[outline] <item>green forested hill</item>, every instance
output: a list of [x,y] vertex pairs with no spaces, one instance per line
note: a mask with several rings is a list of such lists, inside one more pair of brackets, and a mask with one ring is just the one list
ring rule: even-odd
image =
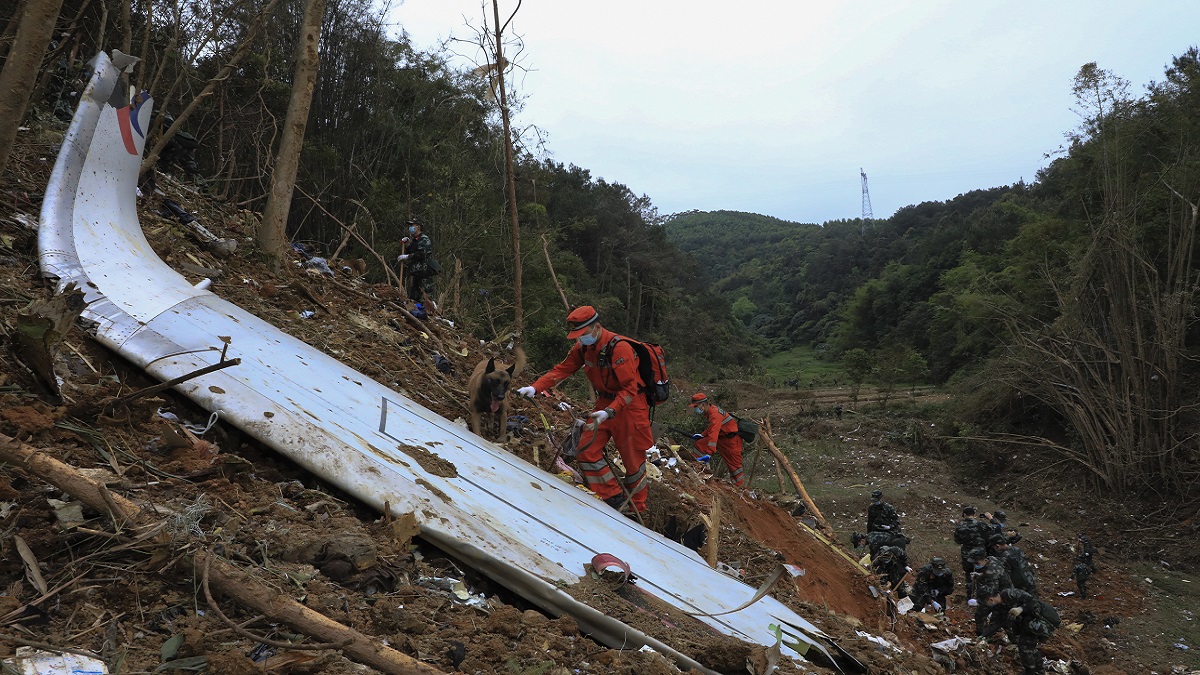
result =
[[1024,186],[975,191],[944,203],[926,203],[902,209],[891,218],[865,224],[858,220],[829,222],[821,226],[788,222],[753,214],[726,211],[682,213],[667,220],[669,240],[696,258],[719,294],[730,302],[737,317],[753,332],[767,339],[771,349],[780,350],[801,344],[824,345],[838,349],[902,341],[927,351],[930,336],[920,334],[920,326],[904,327],[905,323],[928,322],[928,300],[938,291],[941,274],[959,265],[964,252],[993,253],[1017,232],[1013,219],[989,213],[1003,197],[1024,194]]

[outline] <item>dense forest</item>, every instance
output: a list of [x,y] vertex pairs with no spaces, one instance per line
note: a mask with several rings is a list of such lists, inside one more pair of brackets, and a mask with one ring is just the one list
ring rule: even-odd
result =
[[[807,344],[828,358],[854,361],[858,372],[957,385],[966,433],[1008,434],[1065,456],[1103,488],[1134,492],[1200,484],[1197,430],[1196,229],[1200,184],[1200,53],[1187,49],[1142,96],[1096,64],[1082,66],[1074,84],[1081,122],[1061,154],[1030,184],[984,188],[947,201],[907,206],[885,220],[798,224],[753,214],[722,212],[660,215],[649,197],[543,154],[535,129],[506,134],[487,57],[472,71],[452,68],[445,53],[417,51],[370,0],[329,0],[323,3],[318,68],[285,234],[328,256],[353,228],[341,257],[366,259],[368,278],[385,282],[406,218],[423,219],[444,270],[436,281],[441,311],[485,339],[503,338],[518,328],[536,367],[544,367],[564,353],[563,304],[595,304],[611,328],[666,345],[675,370],[704,378],[737,376],[750,370],[756,357]],[[0,11],[0,49],[6,86],[18,78],[36,16],[49,16],[44,49],[28,82],[29,125],[70,117],[94,52],[114,48],[144,57],[131,70],[130,83],[153,94],[159,112],[147,146],[166,151],[185,138],[196,162],[165,153],[157,161],[209,193],[248,210],[264,210],[289,108],[303,18],[316,0],[224,0],[212,3],[94,2],[87,0],[21,0]],[[510,220],[505,151],[510,139],[515,146],[515,213]],[[490,26],[477,27],[481,54],[496,54]],[[507,106],[519,115],[521,92]]]

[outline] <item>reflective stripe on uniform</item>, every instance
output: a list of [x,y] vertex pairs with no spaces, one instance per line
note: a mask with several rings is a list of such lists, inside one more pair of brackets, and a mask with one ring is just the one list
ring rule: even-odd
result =
[[644,462],[639,469],[634,473],[625,477],[623,481],[631,494],[636,494],[644,489],[648,488],[646,477],[646,465]]
[[585,479],[585,482],[589,485],[605,484],[615,479],[614,475],[609,465],[605,459],[602,458],[595,463],[582,462],[578,462]]

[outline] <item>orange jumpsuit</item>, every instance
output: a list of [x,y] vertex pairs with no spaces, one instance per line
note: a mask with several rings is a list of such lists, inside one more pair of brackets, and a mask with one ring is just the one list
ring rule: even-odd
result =
[[731,481],[738,487],[743,486],[743,443],[738,431],[737,420],[717,406],[710,404],[705,411],[708,423],[702,438],[695,440],[695,446],[700,453],[709,455],[718,452],[730,470]]
[[608,364],[600,364],[600,356],[617,334],[604,328],[596,343],[590,346],[574,345],[564,360],[530,385],[539,393],[557,385],[582,367],[597,394],[593,411],[609,409],[611,416],[595,431],[589,424],[580,436],[578,462],[588,488],[605,500],[624,494],[605,458],[604,448],[611,437],[621,456],[626,473],[623,483],[632,496],[631,503],[638,512],[645,511],[648,486],[645,471],[646,453],[654,444],[649,415],[649,409],[638,368],[638,357],[627,341],[621,340],[614,345]]

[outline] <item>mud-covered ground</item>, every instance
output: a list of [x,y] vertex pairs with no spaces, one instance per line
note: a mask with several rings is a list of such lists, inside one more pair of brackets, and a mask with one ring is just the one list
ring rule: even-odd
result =
[[[0,464],[0,658],[23,645],[78,649],[100,655],[113,672],[308,673],[374,673],[333,649],[307,650],[293,628],[264,619],[219,593],[209,604],[199,571],[182,569],[176,561],[201,548],[249,572],[260,582],[443,672],[534,674],[678,672],[671,660],[651,652],[605,648],[584,635],[570,618],[549,617],[413,536],[411,524],[385,519],[220,421],[203,434],[209,415],[169,392],[106,405],[155,383],[73,327],[49,350],[63,387],[56,395],[37,376],[36,354],[17,346],[33,304],[51,297],[48,285],[39,278],[36,254],[36,216],[62,129],[24,131],[16,158],[0,187],[0,433],[52,456],[156,512],[161,526],[151,537],[129,531],[49,485],[18,464]],[[276,273],[263,266],[248,243],[254,215],[208,199],[168,177],[157,185],[220,236],[239,239],[239,253],[222,259],[205,252],[179,223],[158,215],[160,196],[141,202],[141,222],[155,251],[193,283],[209,277],[216,293],[453,420],[465,416],[466,378],[479,358],[507,353],[437,320],[415,325],[400,311],[403,301],[395,288],[367,284],[334,262],[335,278],[301,267],[299,259]],[[756,587],[784,561],[804,571],[777,583],[771,593],[822,629],[847,656],[874,673],[941,673],[951,664],[960,673],[1016,673],[1013,650],[971,645],[936,664],[928,644],[972,632],[964,609],[954,606],[943,621],[894,615],[844,545],[836,551],[774,501],[775,472],[762,460],[753,489],[739,491],[705,473],[663,467],[651,491],[647,527],[677,537],[720,507],[718,560]],[[770,405],[747,396],[743,409],[781,421],[777,434],[842,542],[860,525],[866,484],[884,484],[916,536],[910,560],[953,554],[935,523],[948,531],[961,499],[948,479],[926,490],[920,481],[947,474],[939,459],[907,451],[886,429],[853,417],[810,424],[804,396],[761,392]],[[1146,588],[1114,562],[1105,561],[1093,601],[1053,595],[1069,623],[1045,647],[1048,655],[1096,672],[1147,672],[1120,647],[1136,617],[1154,611]],[[721,673],[766,673],[766,650],[723,637],[648,600],[632,586],[591,578],[568,591]],[[1010,507],[1049,595],[1070,587],[1068,536],[1042,536]],[[566,430],[572,417],[555,396],[515,402],[513,412]],[[529,430],[508,443],[510,451],[550,470],[553,453],[540,430]],[[827,663],[782,664],[777,672],[835,672]],[[839,449],[822,458],[797,452],[815,439]],[[435,352],[450,359],[451,373],[435,368]]]

